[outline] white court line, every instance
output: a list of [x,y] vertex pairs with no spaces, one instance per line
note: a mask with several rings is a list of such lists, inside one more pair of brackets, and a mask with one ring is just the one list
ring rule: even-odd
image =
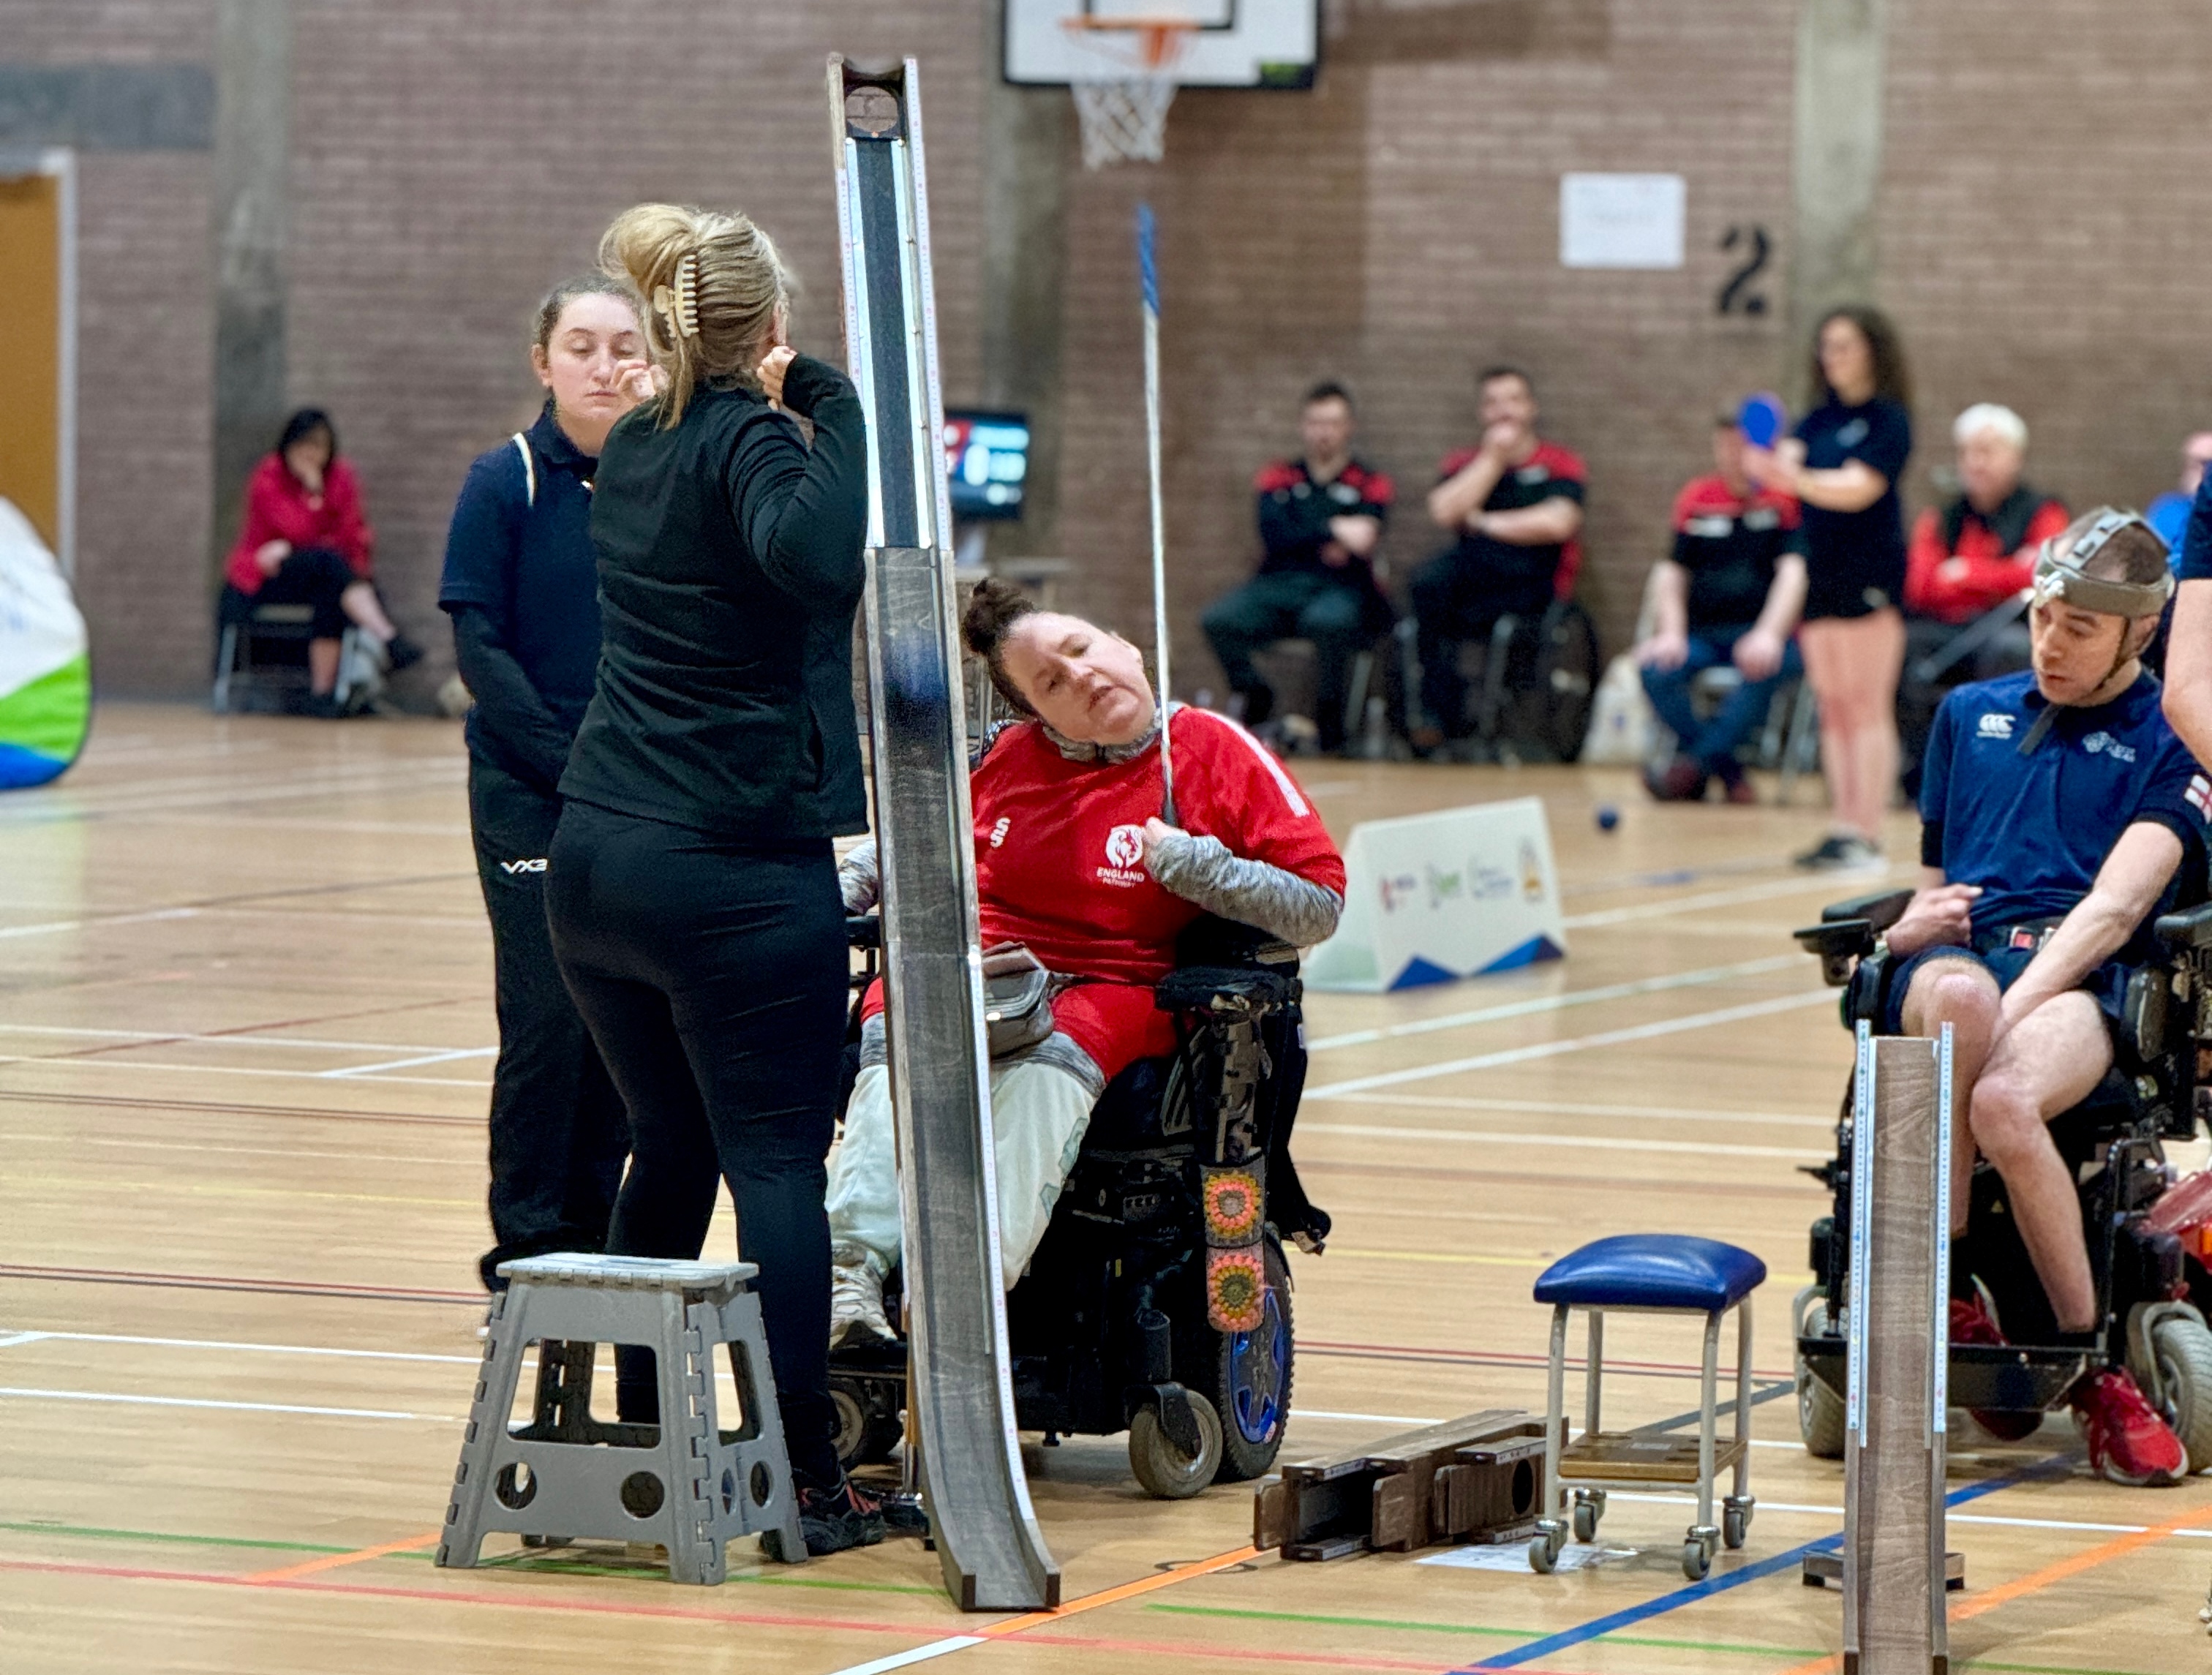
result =
[[39,1331],[28,1331],[0,1339],[0,1349],[29,1342],[52,1341],[120,1344],[146,1347],[163,1347],[434,1363],[478,1365],[483,1356],[462,1356],[223,1340],[201,1340],[158,1337]]
[[[0,1023],[0,1034],[40,1035],[74,1039],[104,1040],[165,1044],[186,1042],[274,1048],[359,1052],[437,1053],[453,1050],[447,1047],[427,1044],[326,1040],[245,1034],[202,1034],[183,1031],[154,1031],[32,1024]],[[496,1047],[468,1050],[496,1053]]]
[[1505,1113],[1808,1127],[1832,1131],[1837,1125],[1835,1118],[1730,1109],[1566,1103],[1542,1101],[1390,1093],[1331,1095],[1338,1102],[1379,1105],[1401,1108]]
[[[283,1079],[326,1079],[323,1072],[229,1065],[189,1065],[125,1059],[52,1058],[0,1053],[0,1065],[91,1071],[160,1071],[178,1074],[224,1075]],[[380,1085],[419,1085],[486,1089],[493,1084],[488,1080],[380,1075],[356,1077]],[[335,1109],[326,1114],[337,1118],[348,1114]]]
[[955,1636],[885,1657],[835,1671],[833,1675],[881,1675],[987,1642],[982,1636]]
[[0,926],[0,940],[166,920],[189,919],[199,916],[201,909],[195,907],[174,907],[118,915],[83,917],[27,925]]
[[1562,922],[1566,929],[1595,928],[1798,895],[1826,891],[1832,893],[1840,883],[1858,883],[1872,888],[1904,876],[1885,867],[1881,872],[1814,875],[1775,883],[1705,893],[1565,917]]
[[1801,965],[1803,956],[1784,955],[1512,1002],[1386,1027],[1354,1031],[1308,1041],[1310,1053],[1565,1010],[1572,1007],[1721,982]]
[[1741,1005],[1576,1038],[1540,1043],[1346,1080],[1305,1089],[1306,1099],[1333,1097],[1426,1079],[1530,1061],[1753,1019],[1815,1004],[1835,1004],[1834,991],[1823,987]]
[[459,1059],[493,1057],[499,1052],[495,1047],[442,1050],[418,1056],[367,1065],[340,1068],[315,1072],[320,1078],[333,1079],[374,1077],[392,1071]]
[[1832,1156],[1832,1149],[1823,1150],[1524,1132],[1478,1131],[1341,1123],[1308,1120],[1298,1122],[1297,1132],[1307,1134],[1322,1133],[1431,1143],[1440,1141],[1498,1146],[1525,1145],[1581,1150],[1824,1161]]
[[[1945,1512],[1946,1523],[2095,1533],[2134,1534],[2145,1532],[2151,1526],[2105,1522],[2043,1519],[1963,1513],[1953,1510]],[[1759,1498],[1756,1503],[1759,1511],[1773,1511],[1839,1518],[1845,1516],[1844,1507],[1774,1502]],[[1663,1504],[1695,1504],[1695,1497],[1686,1495],[1620,1491],[1608,1491],[1609,1499]],[[2170,1532],[2184,1538],[2212,1538],[2212,1530],[2182,1528]]]
[[156,1406],[201,1410],[214,1410],[449,1424],[464,1423],[454,1417],[395,1411],[341,1408],[129,1394],[111,1393],[0,1387],[0,1398]]
[[[352,1164],[377,1163],[451,1169],[453,1166],[451,1157],[343,1151],[337,1152],[280,1147],[242,1147],[191,1142],[167,1142],[80,1134],[39,1134],[0,1131],[0,1144],[84,1145],[109,1147],[137,1152],[165,1150],[216,1155],[273,1156],[300,1161],[336,1161]],[[481,1144],[473,1134],[474,1124],[455,1119],[449,1126],[455,1132],[467,1132],[472,1144]],[[1531,1222],[1545,1223],[1549,1217],[1528,1217]],[[318,1114],[344,1115],[349,1114],[333,1112]]]

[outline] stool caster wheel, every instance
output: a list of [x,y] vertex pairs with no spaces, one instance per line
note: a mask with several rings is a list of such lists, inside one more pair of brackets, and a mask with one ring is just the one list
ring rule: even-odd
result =
[[1755,1505],[1755,1500],[1750,1496],[1739,1497],[1730,1496],[1723,1502],[1723,1543],[1729,1551],[1743,1548]]
[[1567,1531],[1557,1519],[1547,1519],[1538,1521],[1539,1532],[1530,1542],[1528,1556],[1532,1569],[1540,1574],[1554,1573],[1559,1557],[1565,1544]]
[[1684,1574],[1692,1582],[1704,1581],[1710,1571],[1721,1532],[1711,1526],[1693,1526],[1688,1532],[1683,1551],[1682,1565]]
[[1595,1539],[1599,1522],[1605,1508],[1606,1496],[1604,1490],[1577,1490],[1572,1514],[1573,1536],[1577,1542],[1590,1543]]

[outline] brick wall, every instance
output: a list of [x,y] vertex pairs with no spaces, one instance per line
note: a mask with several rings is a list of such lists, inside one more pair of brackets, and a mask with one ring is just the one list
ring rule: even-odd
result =
[[[79,155],[77,182],[80,242],[77,591],[93,634],[95,678],[110,692],[176,692],[204,683],[210,643],[205,564],[210,473],[212,316],[206,152],[92,150]],[[203,63],[212,57],[215,9],[209,0],[7,0],[0,7],[0,57],[23,65]]]
[[[1474,434],[1474,369],[1493,357],[1524,361],[1539,377],[1547,430],[1590,461],[1588,598],[1614,648],[1624,641],[1674,486],[1702,463],[1713,402],[1779,379],[1788,236],[1793,9],[1694,0],[1326,0],[1327,63],[1312,94],[1186,93],[1170,119],[1168,164],[1067,178],[1060,551],[1079,561],[1070,599],[1137,632],[1148,619],[1139,355],[1129,215],[1149,195],[1163,222],[1170,537],[1182,689],[1218,683],[1195,630],[1203,603],[1246,574],[1255,554],[1247,483],[1257,463],[1292,446],[1297,392],[1322,375],[1350,381],[1364,403],[1363,448],[1401,479],[1404,505],[1385,548],[1400,577],[1440,541],[1418,510],[1438,457]],[[608,217],[647,195],[745,206],[781,240],[807,287],[796,328],[805,347],[835,346],[837,283],[820,78],[824,52],[924,55],[947,399],[980,391],[981,93],[995,70],[981,0],[820,0],[776,7],[699,0],[619,0],[580,12],[511,0],[299,0],[295,33],[289,366],[293,398],[329,404],[366,482],[385,581],[401,620],[443,650],[433,598],[446,516],[467,462],[533,410],[522,321],[545,282],[586,263]],[[2191,0],[1893,0],[1881,233],[1882,298],[1900,318],[1920,381],[1917,499],[1959,407],[1984,397],[2011,402],[2035,429],[2033,470],[2070,497],[2142,501],[2164,486],[2180,434],[2212,419],[2212,373],[2203,356],[2212,233],[2191,215],[2212,118],[2212,42]],[[85,158],[82,589],[110,689],[196,691],[204,671],[209,322],[206,155],[108,152]],[[1679,273],[1566,272],[1557,265],[1557,176],[1570,169],[1679,171],[1688,179],[1688,264]],[[204,60],[212,52],[210,0],[0,0],[0,58],[30,63]],[[1756,224],[1774,240],[1765,315],[1717,314],[1714,299],[1741,260],[1720,240]]]

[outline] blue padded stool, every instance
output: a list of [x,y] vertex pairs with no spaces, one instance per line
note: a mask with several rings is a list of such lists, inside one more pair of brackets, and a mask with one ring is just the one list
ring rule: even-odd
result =
[[[1567,1488],[1573,1488],[1572,1533],[1577,1541],[1593,1541],[1609,1490],[1644,1490],[1658,1484],[1696,1484],[1698,1521],[1688,1529],[1681,1565],[1692,1582],[1707,1575],[1717,1545],[1741,1548],[1756,1503],[1747,1491],[1753,1325],[1747,1298],[1767,1277],[1764,1263],[1747,1251],[1713,1240],[1674,1235],[1629,1235],[1595,1241],[1555,1262],[1534,1284],[1534,1300],[1554,1308],[1550,1350],[1545,1472],[1539,1532],[1528,1551],[1534,1569],[1552,1572],[1569,1536],[1564,1513]],[[1604,1432],[1601,1429],[1603,1323],[1607,1312],[1695,1314],[1705,1317],[1699,1432],[1694,1441],[1650,1431]],[[1578,1308],[1589,1314],[1585,1425],[1583,1436],[1568,1444],[1564,1406],[1565,1348],[1570,1314]],[[1717,1346],[1723,1315],[1732,1307],[1738,1312],[1738,1338],[1735,1435],[1726,1444],[1716,1441]],[[1714,1483],[1719,1470],[1734,1470],[1734,1491],[1724,1498],[1723,1526],[1713,1525]]]

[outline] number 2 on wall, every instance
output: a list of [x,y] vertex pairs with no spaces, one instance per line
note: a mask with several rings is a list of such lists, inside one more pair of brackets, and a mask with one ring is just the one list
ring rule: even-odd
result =
[[1753,280],[1765,270],[1772,250],[1768,234],[1764,227],[1754,224],[1747,226],[1729,226],[1718,247],[1727,252],[1747,247],[1748,253],[1740,262],[1717,294],[1715,311],[1721,315],[1739,314],[1762,317],[1767,311],[1767,299],[1752,288]]

